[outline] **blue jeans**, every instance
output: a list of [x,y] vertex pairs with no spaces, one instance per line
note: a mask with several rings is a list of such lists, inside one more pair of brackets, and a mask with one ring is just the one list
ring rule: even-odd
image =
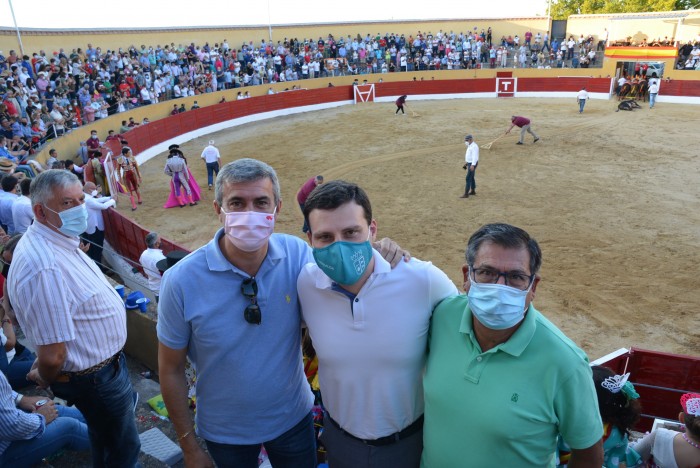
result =
[[208,181],[208,185],[211,186],[213,185],[213,176],[215,172],[217,176],[219,172],[219,166],[218,162],[215,162],[211,163],[207,162],[206,165]]
[[657,93],[651,93],[650,92],[649,97],[650,108],[652,108],[654,107],[657,95]]
[[16,355],[8,365],[5,351],[0,351],[0,370],[4,373],[12,388],[12,389],[16,390],[32,385],[26,378],[27,373],[29,372],[36,357],[26,348],[20,353]]
[[586,99],[579,99],[580,113],[582,113],[584,109],[586,103]]
[[90,451],[90,442],[84,418],[78,409],[57,405],[58,417],[46,426],[42,436],[28,440],[13,441],[0,456],[0,466],[9,467],[28,467],[39,463],[42,459],[51,455],[60,450]]
[[[465,194],[471,192],[469,191],[475,192],[476,185],[475,180],[475,176],[476,166],[469,164],[467,169]],[[472,166],[474,169],[472,172]]]
[[55,382],[50,386],[55,394],[73,404],[81,411],[87,421],[94,467],[131,467],[138,466],[138,457],[141,445],[135,422],[134,412],[133,389],[129,379],[125,356],[120,352],[118,359],[113,363],[89,375],[73,377],[66,383]]
[[[317,464],[315,437],[312,414],[310,412],[295,426],[280,436],[270,441],[263,442],[271,463],[274,468],[315,468]],[[222,444],[206,440],[206,444],[211,456],[219,468],[257,468],[261,444],[239,445]]]

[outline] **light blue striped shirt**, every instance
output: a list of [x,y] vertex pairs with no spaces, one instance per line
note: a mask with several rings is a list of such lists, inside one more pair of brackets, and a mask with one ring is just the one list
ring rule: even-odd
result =
[[0,371],[0,454],[2,454],[13,441],[24,440],[28,440],[43,435],[45,427],[45,421],[44,416],[37,413],[26,413],[16,407],[15,400],[18,394],[12,390],[4,374]]

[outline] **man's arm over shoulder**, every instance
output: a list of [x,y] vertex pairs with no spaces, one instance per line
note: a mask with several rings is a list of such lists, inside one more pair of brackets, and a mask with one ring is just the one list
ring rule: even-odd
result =
[[429,295],[432,306],[434,309],[443,299],[459,294],[459,292],[452,280],[440,269],[430,262],[424,262],[426,265],[426,273],[428,277],[430,290],[429,291]]

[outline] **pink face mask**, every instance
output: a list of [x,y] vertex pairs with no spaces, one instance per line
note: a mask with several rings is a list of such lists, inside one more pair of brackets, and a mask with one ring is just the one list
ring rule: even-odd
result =
[[225,221],[224,226],[225,234],[232,244],[242,251],[249,252],[253,252],[258,250],[263,247],[273,232],[274,228],[276,208],[272,213],[263,213],[251,211],[235,212],[227,212],[222,209],[221,211],[225,214]]

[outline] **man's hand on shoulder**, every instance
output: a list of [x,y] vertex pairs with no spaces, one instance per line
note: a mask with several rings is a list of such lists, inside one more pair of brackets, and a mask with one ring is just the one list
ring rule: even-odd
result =
[[385,260],[391,264],[392,269],[396,267],[400,262],[403,257],[404,262],[409,262],[411,258],[410,252],[401,248],[396,242],[389,238],[382,238],[381,240],[372,244],[372,247],[376,249]]

